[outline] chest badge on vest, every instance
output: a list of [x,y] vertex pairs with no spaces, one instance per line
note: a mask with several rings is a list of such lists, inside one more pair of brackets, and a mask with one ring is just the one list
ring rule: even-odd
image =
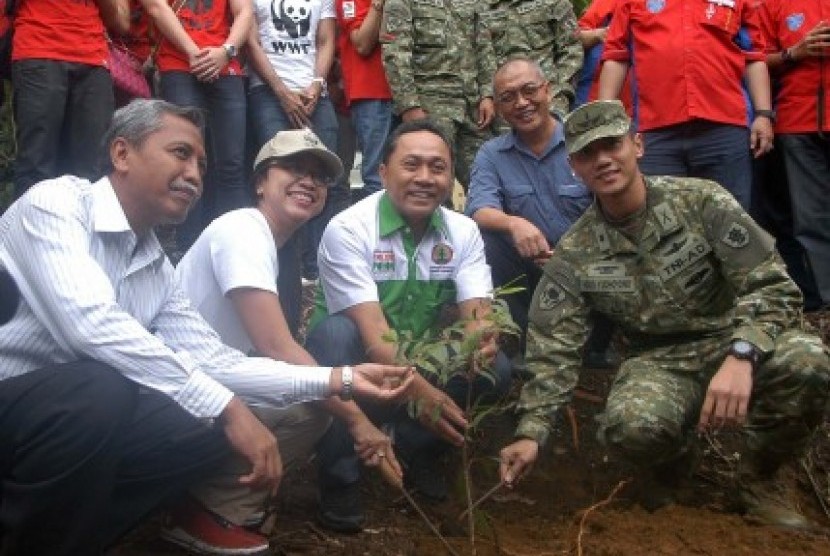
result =
[[454,253],[452,249],[448,244],[442,243],[438,243],[433,248],[431,254],[432,262],[438,265],[446,265],[452,261]]

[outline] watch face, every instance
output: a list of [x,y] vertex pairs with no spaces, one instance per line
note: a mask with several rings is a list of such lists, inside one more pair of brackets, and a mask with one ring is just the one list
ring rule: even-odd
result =
[[733,342],[732,347],[732,351],[737,355],[745,357],[751,357],[754,353],[755,350],[753,345],[745,341],[740,340]]

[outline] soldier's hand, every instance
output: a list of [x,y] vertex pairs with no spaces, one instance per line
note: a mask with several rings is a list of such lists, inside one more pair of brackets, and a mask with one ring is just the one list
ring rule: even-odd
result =
[[538,456],[539,447],[537,442],[526,438],[522,438],[503,448],[500,452],[500,465],[499,470],[501,481],[510,488],[530,471]]
[[702,407],[697,430],[703,432],[708,429],[719,429],[725,426],[742,426],[745,422],[753,384],[752,365],[749,361],[741,360],[729,355],[710,381]]
[[225,408],[219,420],[222,424],[226,436],[233,449],[251,463],[252,469],[250,473],[239,478],[239,482],[252,488],[268,488],[273,496],[276,492],[283,474],[283,469],[276,438],[257,418],[239,398],[234,397]]
[[495,116],[495,109],[492,97],[485,97],[478,103],[478,118],[476,124],[479,129],[484,129],[491,124]]
[[420,107],[415,107],[407,110],[401,113],[401,117],[404,122],[407,122],[415,120],[424,119],[428,117],[428,113]]
[[517,250],[522,257],[530,259],[535,259],[546,254],[551,251],[546,238],[536,226],[524,218],[517,216],[510,216],[509,231],[513,242]]

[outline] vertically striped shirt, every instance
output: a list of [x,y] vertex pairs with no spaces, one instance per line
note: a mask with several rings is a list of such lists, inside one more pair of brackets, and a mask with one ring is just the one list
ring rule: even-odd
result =
[[251,405],[276,407],[326,397],[331,368],[295,366],[265,358],[250,358],[224,345],[175,284],[172,267],[153,232],[139,237],[132,230],[109,180],[104,178],[93,184],[80,178],[65,176],[36,185],[0,218],[0,262],[19,284],[23,299],[14,319],[0,329],[0,381],[46,366],[88,358],[108,364],[133,381],[166,394],[196,417],[217,417],[235,393]]

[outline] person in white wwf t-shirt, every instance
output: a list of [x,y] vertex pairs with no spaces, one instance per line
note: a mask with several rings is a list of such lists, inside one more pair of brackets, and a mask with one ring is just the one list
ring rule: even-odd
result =
[[[254,144],[259,148],[278,131],[308,127],[319,137],[329,150],[337,152],[338,123],[336,114],[327,92],[326,81],[334,60],[336,17],[333,0],[254,0],[254,22],[248,41],[250,85],[248,99],[249,117]],[[318,275],[316,263],[317,250],[324,228],[332,216],[347,205],[348,188],[336,187],[331,190],[321,214],[314,218],[302,233],[302,240],[297,248],[302,254],[302,276],[312,280]],[[295,246],[293,241],[288,244],[289,250]]]
[[[254,165],[255,206],[226,213],[212,222],[181,260],[176,270],[176,278],[193,305],[220,335],[224,342],[242,351],[296,364],[316,365],[314,359],[292,337],[281,307],[277,284],[279,269],[277,252],[295,232],[322,209],[330,186],[343,171],[342,163],[309,129],[279,132],[261,148]],[[182,545],[199,547],[203,554],[219,554],[231,547],[267,551],[268,538],[250,529],[261,528],[268,493],[249,489],[235,482],[236,469],[232,462],[221,473],[191,490],[191,500],[171,512],[171,520],[164,532],[165,538]],[[399,471],[387,436],[376,428],[353,401],[329,400],[319,405],[299,404],[280,410],[253,408],[254,414],[276,434],[283,467],[287,467],[306,458],[328,426],[330,413],[348,422],[355,445],[363,447],[367,456],[384,450]],[[366,464],[378,465],[369,457]]]

